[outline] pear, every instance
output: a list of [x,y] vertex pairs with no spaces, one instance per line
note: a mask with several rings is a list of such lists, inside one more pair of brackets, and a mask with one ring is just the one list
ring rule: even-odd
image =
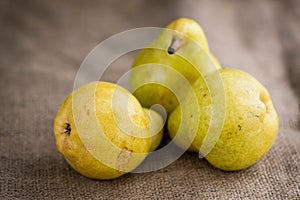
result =
[[149,120],[140,104],[133,95],[123,88],[114,84],[105,82],[92,82],[81,87],[70,94],[61,106],[54,121],[54,132],[56,140],[56,144],[59,152],[63,154],[67,162],[79,173],[87,177],[97,179],[113,179],[133,170],[143,161],[150,149],[151,143],[149,125]]
[[133,70],[131,72],[130,82],[131,90],[144,107],[151,107],[152,105],[159,104],[163,106],[168,114],[179,104],[179,94],[175,94],[174,88],[178,88],[181,84],[181,82],[177,80],[181,77],[185,79],[191,84],[195,82],[199,77],[222,67],[214,56],[210,53],[206,37],[200,25],[194,20],[186,18],[180,18],[167,25],[158,38],[154,41],[145,49],[140,52],[135,59],[132,66]]
[[[190,103],[191,96],[188,93],[185,101],[172,112],[168,120],[168,131],[171,137],[174,138],[180,127],[185,130],[185,135],[174,141],[180,146],[182,146],[181,142],[188,139],[192,141],[191,145],[189,148],[190,151],[198,152],[214,166],[220,169],[228,171],[239,170],[247,168],[255,163],[269,151],[277,137],[279,124],[277,114],[266,88],[253,77],[245,72],[234,69],[221,69],[216,72],[209,74],[203,78],[199,78],[193,86],[198,101],[197,105]],[[213,90],[209,90],[208,80],[216,80],[219,75],[222,84],[217,85],[224,95],[223,97],[218,95],[217,93],[213,94]],[[217,106],[217,114],[213,118],[213,106]],[[198,125],[196,131],[190,129],[191,126],[195,127],[195,122]],[[181,124],[182,118],[191,118],[185,122]],[[215,130],[211,134],[207,134],[209,129]],[[183,110],[187,113],[185,116],[181,115]],[[198,106],[200,112],[195,112]],[[221,110],[222,104],[225,109]],[[215,82],[210,81],[210,85]],[[215,128],[218,126],[222,128]]]
[[163,119],[160,114],[153,110],[152,109],[144,108],[144,113],[145,111],[146,116],[148,116],[148,122],[150,131],[151,143],[150,152],[154,151],[159,146],[161,142],[163,137],[164,123]]

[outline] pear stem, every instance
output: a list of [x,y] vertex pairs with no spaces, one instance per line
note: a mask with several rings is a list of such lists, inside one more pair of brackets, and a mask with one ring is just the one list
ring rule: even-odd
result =
[[181,46],[182,44],[182,40],[180,39],[174,38],[176,39],[173,39],[171,44],[170,45],[168,49],[168,53],[171,55],[175,53]]

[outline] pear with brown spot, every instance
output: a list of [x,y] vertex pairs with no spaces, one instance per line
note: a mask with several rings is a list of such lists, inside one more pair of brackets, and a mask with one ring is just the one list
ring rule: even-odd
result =
[[70,94],[61,106],[54,121],[54,131],[58,150],[62,153],[67,161],[76,171],[85,176],[96,179],[113,179],[131,171],[139,165],[143,161],[150,149],[151,142],[148,118],[145,114],[143,109],[135,97],[123,88],[114,84],[105,82],[93,82],[79,88]]

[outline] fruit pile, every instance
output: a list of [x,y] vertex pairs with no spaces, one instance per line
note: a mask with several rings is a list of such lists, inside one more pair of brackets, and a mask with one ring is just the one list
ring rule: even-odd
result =
[[[66,160],[76,171],[85,176],[97,179],[111,179],[116,178],[137,168],[149,154],[159,146],[164,134],[168,134],[179,147],[199,154],[215,167],[227,171],[241,170],[252,165],[268,152],[274,143],[278,132],[278,117],[272,103],[268,92],[254,77],[238,69],[223,68],[210,51],[204,32],[198,23],[191,19],[181,18],[172,22],[162,31],[161,35],[146,48],[140,52],[133,63],[130,80],[130,85],[134,94],[115,84],[106,82],[93,82],[83,86],[71,93],[60,107],[54,122],[54,131],[58,150],[63,154]],[[162,116],[150,108],[157,103],[165,108],[167,115],[167,123],[165,124]]]

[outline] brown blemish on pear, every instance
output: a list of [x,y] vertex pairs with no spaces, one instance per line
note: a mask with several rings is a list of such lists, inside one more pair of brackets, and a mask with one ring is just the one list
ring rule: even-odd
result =
[[130,150],[126,147],[124,147],[119,154],[117,158],[118,160],[118,170],[121,171],[126,171],[126,168],[123,166],[127,166],[127,165],[129,162],[131,158],[132,150]]

